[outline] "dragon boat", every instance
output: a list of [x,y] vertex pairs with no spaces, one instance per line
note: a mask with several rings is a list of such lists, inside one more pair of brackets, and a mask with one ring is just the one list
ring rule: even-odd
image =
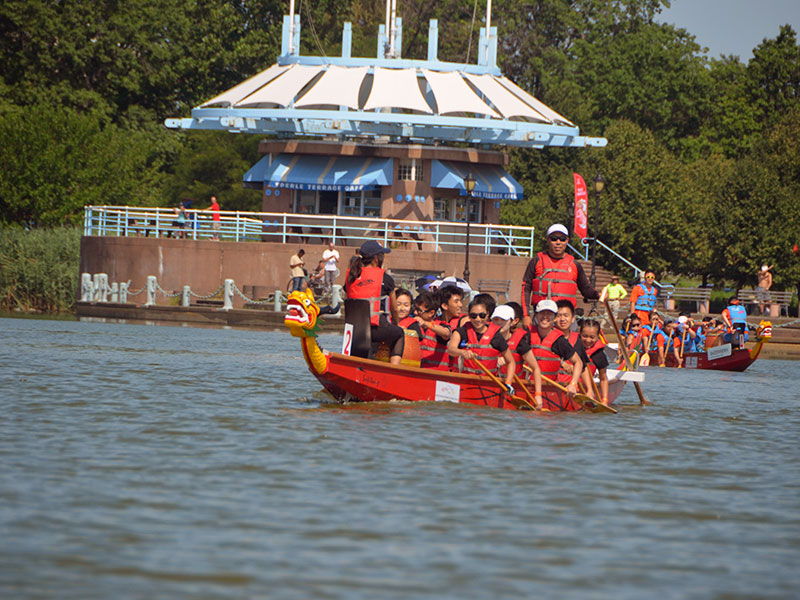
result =
[[[284,323],[294,337],[300,338],[303,355],[310,371],[335,399],[342,402],[425,401],[460,403],[497,408],[530,410],[532,406],[526,390],[528,382],[515,384],[513,395],[506,392],[491,378],[472,374],[426,369],[403,364],[395,365],[382,361],[323,350],[316,340],[319,330],[320,307],[316,304],[311,290],[292,292],[288,298]],[[560,391],[546,386],[543,390],[543,408],[552,411],[574,411],[583,410],[616,412],[604,406],[571,398]]]
[[[666,357],[665,366],[675,368],[702,369],[743,372],[757,360],[765,343],[771,338],[772,322],[762,320],[756,328],[756,341],[752,348],[735,348],[729,343],[713,346],[702,352],[685,352],[679,362],[671,353]],[[650,351],[650,365],[655,366],[658,361],[658,351]]]

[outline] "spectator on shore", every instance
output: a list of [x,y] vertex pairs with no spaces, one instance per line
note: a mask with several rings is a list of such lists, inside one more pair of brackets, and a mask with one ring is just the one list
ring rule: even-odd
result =
[[329,293],[336,278],[339,272],[338,265],[340,258],[340,254],[335,248],[335,243],[331,240],[328,245],[328,249],[323,252],[322,258],[325,262],[323,285],[324,292]]
[[[175,207],[175,220],[173,220],[172,225],[175,230],[175,238],[184,238],[184,230],[186,223],[186,212],[184,203],[182,201],[176,209]],[[172,237],[172,231],[169,231],[167,237]]]
[[209,209],[212,214],[212,233],[211,240],[219,241],[219,233],[221,218],[219,213],[220,209],[216,196],[210,196],[210,205]]
[[304,249],[300,248],[297,253],[290,258],[291,282],[289,292],[298,291],[302,291],[305,287],[306,282],[305,277],[304,262],[302,258],[305,253]]
[[772,266],[764,264],[758,273],[758,284],[756,290],[756,294],[759,305],[761,315],[765,315],[765,307],[770,301],[769,291],[773,282],[773,277],[771,272]]
[[611,282],[602,289],[600,297],[600,301],[603,302],[607,299],[612,314],[615,318],[619,315],[620,301],[627,296],[627,290],[620,284],[618,275],[614,274],[611,279]]

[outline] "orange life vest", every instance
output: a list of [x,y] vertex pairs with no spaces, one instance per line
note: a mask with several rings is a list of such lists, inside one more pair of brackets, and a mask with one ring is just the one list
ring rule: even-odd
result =
[[[491,341],[500,328],[494,324],[489,324],[479,339],[478,335],[471,323],[467,323],[465,327],[467,335],[467,349],[471,350],[479,361],[492,373],[496,372],[497,368],[497,360],[499,353],[496,349],[491,346]],[[482,375],[485,372],[472,360],[464,360],[463,372]]]
[[591,359],[592,359],[593,355],[601,351],[605,348],[605,344],[599,339],[590,348],[586,349],[587,356],[589,357],[588,369],[589,367],[591,373],[593,377],[597,371],[597,368]]
[[[381,297],[381,290],[384,274],[384,268],[373,266],[363,266],[360,277],[351,283],[346,283],[345,290],[349,298],[368,300],[370,305],[370,325],[379,325]],[[349,268],[346,275],[346,281],[348,280]]]
[[[519,343],[527,332],[524,328],[519,327],[514,332],[508,341],[508,345],[516,364],[515,372],[519,376],[523,374],[523,360],[517,350]],[[500,370],[502,375],[508,371],[505,365]]]
[[[422,328],[423,335],[420,341],[421,349],[421,367],[426,368],[448,371],[450,370],[450,358],[447,352],[447,344],[442,345],[438,340],[436,333],[431,329]],[[434,323],[438,325],[445,325],[446,323],[440,320],[435,320]]]
[[553,328],[543,341],[538,332],[538,329],[534,327],[531,333],[531,343],[532,351],[539,365],[542,374],[552,379],[557,379],[562,358],[552,351],[552,346],[555,341],[563,335],[559,330]]
[[540,300],[549,299],[556,301],[563,299],[570,300],[574,307],[577,303],[578,293],[577,281],[578,275],[577,265],[571,255],[565,255],[561,259],[555,260],[547,253],[539,252],[531,288],[531,303],[534,308]]

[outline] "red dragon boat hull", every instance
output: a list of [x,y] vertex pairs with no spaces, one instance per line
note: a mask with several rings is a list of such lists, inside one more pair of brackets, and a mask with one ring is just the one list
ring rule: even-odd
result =
[[[527,405],[501,392],[500,387],[486,378],[475,375],[419,368],[382,362],[335,353],[325,353],[328,359],[327,369],[322,374],[310,369],[326,390],[338,400],[363,402],[400,400],[413,402],[422,401],[463,403],[502,409],[526,409]],[[582,409],[581,405],[573,401],[557,390],[545,389],[543,393],[543,408],[553,411],[573,411]],[[525,397],[525,392],[520,386],[515,385],[515,396]]]

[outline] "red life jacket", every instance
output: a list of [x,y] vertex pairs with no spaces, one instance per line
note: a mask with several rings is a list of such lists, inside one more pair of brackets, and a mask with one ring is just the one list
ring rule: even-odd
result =
[[531,333],[531,343],[532,351],[539,365],[542,374],[552,379],[557,379],[562,358],[552,351],[552,346],[555,341],[563,335],[559,330],[553,328],[543,341],[538,333],[538,329],[534,327]]
[[[500,328],[493,323],[488,325],[486,329],[479,339],[477,333],[471,323],[467,323],[465,327],[467,335],[467,349],[471,350],[479,361],[492,373],[497,372],[497,359],[500,354],[496,349],[491,346],[491,341]],[[483,375],[484,371],[472,360],[464,360],[463,371],[469,373]]]
[[605,347],[605,345],[602,341],[598,339],[592,347],[585,349],[588,356],[590,360],[589,361],[588,367],[592,376],[594,376],[597,371],[597,368],[592,360],[593,355],[597,353],[602,351]]
[[539,252],[531,288],[531,303],[534,308],[540,300],[549,299],[556,301],[563,299],[570,300],[574,308],[577,304],[578,292],[577,282],[578,274],[577,265],[571,255],[565,255],[561,259],[555,260],[548,254],[544,252]]
[[[381,294],[381,290],[384,274],[384,268],[373,266],[363,266],[360,277],[351,283],[346,283],[345,290],[349,298],[369,300],[370,305],[370,325],[379,325]],[[346,281],[348,280],[349,268],[346,275]]]
[[405,329],[410,327],[410,326],[416,322],[416,319],[412,316],[409,315],[403,319],[398,323],[399,326]]
[[[448,371],[450,370],[450,357],[447,353],[447,344],[442,345],[438,340],[436,333],[431,329],[422,328],[423,336],[420,341],[421,349],[421,367],[426,368]],[[445,322],[437,319],[433,322],[438,325],[446,325]]]
[[[515,372],[519,376],[523,374],[523,360],[517,350],[519,343],[527,332],[524,328],[518,327],[514,332],[508,341],[508,345],[516,364]],[[507,371],[505,364],[501,369],[501,374],[505,374]]]
[[[464,315],[463,314],[456,317],[451,318],[448,323],[450,327],[453,332],[458,328],[461,320]],[[449,369],[452,371],[458,371],[459,358],[448,355],[449,363]]]

